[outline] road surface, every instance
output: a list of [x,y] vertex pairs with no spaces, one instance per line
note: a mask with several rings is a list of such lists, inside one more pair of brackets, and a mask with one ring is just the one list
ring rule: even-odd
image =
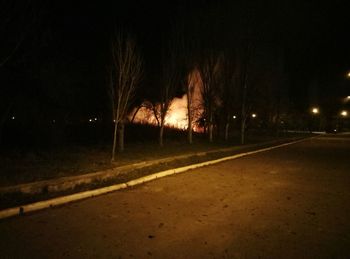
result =
[[0,221],[0,258],[180,258],[350,258],[350,135],[324,136],[324,137],[226,162],[165,178],[132,188],[56,208],[46,210],[23,216]]

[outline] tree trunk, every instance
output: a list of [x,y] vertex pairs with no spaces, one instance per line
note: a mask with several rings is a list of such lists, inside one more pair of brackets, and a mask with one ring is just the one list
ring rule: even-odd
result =
[[114,162],[115,160],[115,153],[117,142],[117,136],[118,126],[118,122],[116,119],[115,122],[114,131],[113,140],[112,155],[111,162]]
[[231,115],[232,114],[228,113],[226,119],[225,129],[224,136],[224,140],[227,141],[229,140],[229,135],[230,123]]
[[119,128],[119,137],[118,150],[121,152],[125,151],[124,150],[124,132],[125,126],[124,122],[121,122]]
[[164,127],[164,120],[162,120],[159,133],[159,143],[160,147],[163,147],[163,143]]
[[[192,122],[190,125],[189,123],[188,130],[188,136],[187,134],[188,143],[191,144],[193,143],[193,137],[192,130],[193,132],[192,124]],[[190,123],[190,121],[188,122]]]
[[246,81],[243,88],[242,109],[241,114],[242,119],[241,120],[241,144],[243,145],[245,142],[245,138],[246,120],[247,119],[246,116],[247,116],[246,111],[246,102],[247,86]]
[[209,142],[213,142],[213,125],[214,124],[210,123],[209,128]]
[[242,118],[241,125],[241,130],[240,134],[241,132],[240,137],[241,143],[242,145],[245,144],[245,133],[246,123],[246,119]]
[[136,116],[139,110],[141,109],[142,105],[139,105],[134,113],[130,122],[133,123]]
[[188,131],[187,137],[189,145],[190,143],[191,145],[193,141],[192,134],[193,127],[192,126],[192,97],[190,89],[190,86],[188,86],[187,89],[187,104],[188,122],[188,127],[187,131]]
[[[191,145],[193,141],[192,134],[193,129],[192,124],[192,118],[190,109],[189,107],[188,109],[188,127],[187,131],[188,131],[187,137],[189,145],[190,143]],[[188,108],[189,106],[189,105],[188,103]]]
[[229,126],[230,126],[229,122],[226,122],[225,129],[225,133],[224,137],[225,141],[228,141],[229,137]]
[[213,142],[213,125],[214,127],[213,122],[213,112],[210,112],[209,123],[208,127],[209,126],[208,130],[209,132],[208,131],[209,135],[209,142]]

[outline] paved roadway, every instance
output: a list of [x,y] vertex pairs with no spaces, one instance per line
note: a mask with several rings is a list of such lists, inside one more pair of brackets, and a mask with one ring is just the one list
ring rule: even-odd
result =
[[0,221],[0,258],[7,258],[155,258],[350,258],[350,135],[338,135],[324,137],[230,161],[162,179],[133,188],[24,216]]

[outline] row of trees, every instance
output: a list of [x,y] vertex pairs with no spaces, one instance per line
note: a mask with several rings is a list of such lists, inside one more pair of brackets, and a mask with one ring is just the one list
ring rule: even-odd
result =
[[[258,110],[260,119],[266,123],[265,127],[272,128],[278,130],[281,113],[285,107],[285,79],[282,53],[263,44],[253,37],[236,39],[224,49],[217,45],[204,46],[199,43],[201,38],[186,37],[186,31],[183,26],[177,25],[167,43],[163,47],[161,55],[161,78],[156,92],[157,96],[147,103],[153,111],[159,126],[159,145],[163,145],[165,119],[172,101],[180,90],[187,94],[188,122],[188,142],[192,144],[193,120],[193,115],[197,107],[193,107],[193,94],[196,80],[200,79],[202,102],[201,107],[203,111],[202,118],[204,128],[210,142],[214,140],[214,129],[224,128],[224,139],[228,140],[233,117],[238,118],[240,122],[240,143],[245,144],[245,134],[251,113]],[[115,158],[115,154],[117,135],[119,127],[119,151],[124,150],[124,125],[132,104],[132,96],[140,85],[142,76],[142,59],[139,52],[136,48],[135,39],[127,35],[120,34],[113,40],[112,49],[112,59],[110,87],[113,106],[115,126],[112,156],[112,162]]]
[[[243,9],[237,6],[237,11],[229,10],[224,6],[218,4],[212,5],[203,3],[203,7],[195,4],[186,16],[181,14],[189,7],[185,4],[181,7],[176,22],[170,22],[167,31],[162,31],[157,35],[153,35],[155,39],[161,38],[162,44],[154,44],[160,48],[159,57],[154,58],[159,63],[152,88],[144,82],[150,79],[149,62],[147,55],[141,55],[140,46],[145,50],[145,44],[137,45],[135,38],[128,33],[116,33],[111,42],[108,87],[115,124],[113,147],[113,161],[117,145],[120,151],[124,149],[124,125],[131,109],[147,99],[159,125],[159,144],[163,146],[165,119],[173,99],[180,94],[187,93],[188,125],[188,142],[192,143],[194,119],[198,107],[194,107],[193,100],[196,85],[201,84],[202,105],[202,122],[209,140],[214,141],[216,129],[224,130],[224,139],[229,139],[229,134],[234,115],[239,119],[241,126],[241,142],[244,143],[245,131],[249,121],[249,115],[253,110],[259,109],[259,118],[268,117],[263,121],[277,122],[283,100],[281,90],[283,86],[283,57],[274,43],[267,43],[263,28],[257,28],[259,17],[249,5]],[[100,81],[94,79],[101,77],[94,64],[97,58],[82,51],[89,59],[75,60],[72,53],[63,53],[55,43],[60,38],[47,20],[50,15],[49,8],[40,8],[33,1],[27,0],[24,9],[19,6],[4,8],[4,14],[13,14],[10,18],[2,14],[0,31],[6,40],[1,42],[0,65],[2,93],[0,97],[0,143],[1,141],[1,129],[10,116],[16,115],[16,109],[23,111],[21,120],[54,121],[56,129],[60,125],[64,126],[69,121],[81,119],[83,113],[90,114],[92,109],[98,107],[96,103],[106,103],[102,97],[86,98],[99,91]],[[38,106],[29,117],[26,105],[34,107],[37,102]],[[18,73],[24,78],[15,83],[10,82],[7,78],[19,78]],[[83,64],[91,59],[90,69],[85,69]],[[27,15],[17,14],[17,10],[22,10]],[[71,42],[67,40],[67,46],[71,47]],[[106,113],[102,107],[100,114]],[[141,91],[146,85],[149,89]],[[140,92],[151,92],[144,95]],[[92,87],[97,88],[94,93]]]

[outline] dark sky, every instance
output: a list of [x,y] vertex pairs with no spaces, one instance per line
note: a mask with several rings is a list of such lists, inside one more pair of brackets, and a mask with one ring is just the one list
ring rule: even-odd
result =
[[[28,17],[9,24],[10,31],[27,31],[25,39],[13,59],[7,66],[12,68],[21,66],[20,70],[27,65],[17,61],[29,56],[28,66],[44,64],[36,73],[48,79],[41,84],[47,84],[56,78],[60,78],[53,87],[62,87],[62,77],[72,75],[77,82],[75,85],[76,89],[70,96],[79,93],[81,105],[88,112],[105,109],[106,97],[104,89],[106,82],[106,70],[109,60],[109,46],[111,34],[115,29],[122,28],[132,31],[137,38],[147,66],[146,72],[155,73],[152,66],[158,62],[162,42],[168,37],[171,25],[180,20],[184,20],[189,23],[198,21],[209,25],[208,31],[213,33],[213,39],[218,35],[216,45],[224,44],[227,35],[234,35],[234,31],[247,29],[240,18],[246,13],[250,13],[259,33],[259,39],[274,48],[277,46],[283,50],[288,81],[290,99],[301,108],[309,106],[311,102],[317,102],[331,94],[339,95],[350,94],[349,85],[345,80],[345,73],[350,67],[350,56],[348,31],[350,25],[348,17],[346,1],[293,1],[211,1],[207,0],[181,1],[124,1],[47,1],[27,1],[28,6],[33,6],[34,18],[33,26],[25,26],[33,17],[26,9],[17,11],[16,8],[24,8],[25,4],[21,1],[10,10],[15,10],[15,16]],[[4,45],[2,52],[6,54],[18,37],[12,32],[9,35],[11,45]],[[50,70],[50,63],[56,65],[55,69]]]
[[98,54],[107,50],[102,48],[108,46],[108,40],[114,23],[119,24],[126,28],[131,28],[138,37],[144,52],[156,55],[162,36],[168,34],[170,24],[187,16],[207,15],[209,20],[211,12],[217,12],[214,16],[217,20],[232,21],[232,24],[225,24],[225,30],[235,29],[235,14],[247,9],[253,9],[258,23],[265,27],[263,33],[272,34],[272,38],[280,40],[287,53],[290,70],[300,75],[295,76],[296,80],[300,77],[322,74],[326,71],[330,73],[343,73],[349,69],[350,57],[348,32],[350,23],[348,17],[346,1],[278,1],[258,1],[248,4],[241,4],[234,1],[170,1],[165,1],[161,4],[157,1],[133,1],[116,1],[112,4],[107,4],[102,1],[97,3],[75,2],[68,5],[60,2],[50,7],[49,15],[54,27],[52,32],[61,40],[67,54],[88,59],[89,54]]
[[[291,78],[294,83],[293,86],[297,92],[306,86],[308,87],[313,83],[318,84],[312,87],[311,92],[317,92],[322,98],[332,93],[343,94],[344,89],[339,89],[343,84],[345,79],[345,75],[350,66],[350,62],[349,39],[347,31],[350,25],[347,16],[345,1],[334,1],[326,3],[312,2],[305,1],[303,4],[291,6],[290,11],[286,17],[289,26],[285,33],[288,58],[291,74]],[[295,94],[298,99],[301,95]]]

